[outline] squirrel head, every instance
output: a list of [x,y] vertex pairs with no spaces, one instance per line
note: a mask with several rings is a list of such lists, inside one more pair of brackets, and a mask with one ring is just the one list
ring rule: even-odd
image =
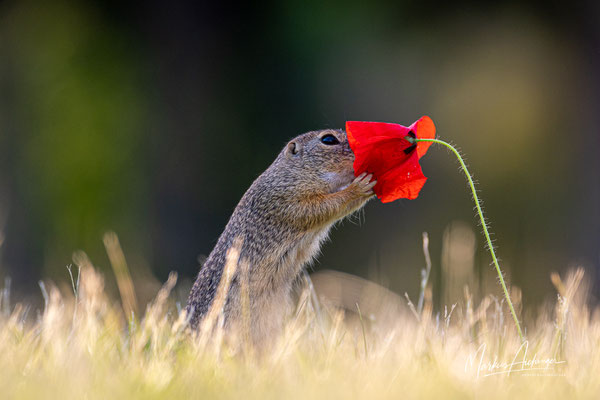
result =
[[296,181],[292,185],[301,184],[303,189],[311,190],[317,193],[332,193],[344,189],[354,180],[354,172],[353,167],[354,155],[348,143],[346,133],[342,130],[327,129],[309,132],[292,139],[283,150],[278,161],[283,164],[290,177],[295,177]]

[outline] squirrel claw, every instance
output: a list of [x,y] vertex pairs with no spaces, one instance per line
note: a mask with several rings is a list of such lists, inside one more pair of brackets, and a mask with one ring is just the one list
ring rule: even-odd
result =
[[376,180],[372,180],[373,176],[372,174],[363,173],[354,179],[353,183],[358,189],[361,195],[370,196],[374,194],[372,189],[376,185],[377,181]]

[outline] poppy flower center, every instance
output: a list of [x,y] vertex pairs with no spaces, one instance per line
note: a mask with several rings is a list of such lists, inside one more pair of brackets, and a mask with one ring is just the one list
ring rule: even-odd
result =
[[408,155],[409,154],[415,150],[417,146],[415,139],[416,139],[416,134],[411,130],[410,130],[405,138],[408,141],[413,144],[411,146],[405,149],[404,148],[404,153]]

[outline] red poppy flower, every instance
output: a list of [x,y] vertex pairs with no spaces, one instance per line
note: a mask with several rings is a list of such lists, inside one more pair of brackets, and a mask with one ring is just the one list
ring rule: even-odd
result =
[[411,143],[404,137],[409,136],[416,138],[435,138],[435,127],[430,117],[424,116],[408,127],[390,123],[346,121],[346,130],[350,147],[355,154],[354,169],[356,177],[365,172],[371,173],[377,181],[373,191],[384,204],[402,198],[413,199],[417,197],[427,178],[423,174],[418,161],[426,152],[431,144],[430,142]]

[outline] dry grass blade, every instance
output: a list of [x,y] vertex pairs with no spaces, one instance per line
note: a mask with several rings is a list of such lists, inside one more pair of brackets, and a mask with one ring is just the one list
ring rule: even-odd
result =
[[241,249],[242,241],[240,238],[236,238],[227,253],[225,266],[217,290],[215,297],[208,312],[204,318],[200,326],[200,342],[204,345],[208,342],[217,321],[222,314],[229,292],[230,285],[237,269]]
[[425,293],[431,270],[432,265],[429,250],[429,238],[427,232],[423,232],[422,237],[423,247],[423,251],[426,265],[424,269],[421,270],[421,278],[420,293],[418,302],[417,307],[417,312],[421,315],[423,308],[423,302],[425,297]]
[[126,316],[130,319],[133,315],[137,315],[138,310],[137,301],[133,284],[126,261],[125,256],[120,245],[117,235],[113,232],[108,232],[104,235],[103,240],[111,265],[113,269],[123,304],[123,308]]

